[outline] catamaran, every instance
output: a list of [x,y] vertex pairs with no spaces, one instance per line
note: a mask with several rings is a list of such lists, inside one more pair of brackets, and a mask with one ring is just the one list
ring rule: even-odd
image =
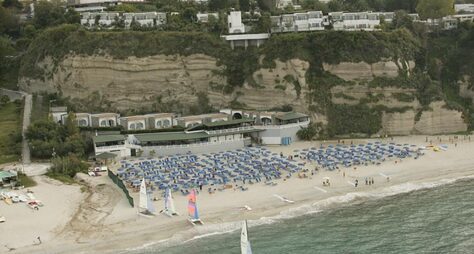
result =
[[[139,214],[144,215],[154,215],[154,214],[156,211],[154,207],[151,199],[147,191],[145,179],[143,178],[140,188],[139,211]],[[140,211],[140,208],[141,209],[143,210]]]
[[188,213],[189,217],[188,220],[194,225],[198,224],[202,225],[204,223],[199,219],[199,215],[197,207],[196,191],[193,188],[188,196]]
[[241,254],[252,254],[251,246],[249,241],[248,238],[248,234],[247,221],[244,221],[242,226],[241,237]]
[[165,209],[164,207],[163,213],[171,217],[173,216],[177,216],[180,215],[176,212],[172,195],[171,193],[171,189],[167,188],[164,195],[165,205]]

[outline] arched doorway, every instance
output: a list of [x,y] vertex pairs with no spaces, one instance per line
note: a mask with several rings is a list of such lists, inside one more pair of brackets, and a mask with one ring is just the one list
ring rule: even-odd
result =
[[235,119],[242,119],[242,114],[237,112],[238,113],[234,113],[232,118]]

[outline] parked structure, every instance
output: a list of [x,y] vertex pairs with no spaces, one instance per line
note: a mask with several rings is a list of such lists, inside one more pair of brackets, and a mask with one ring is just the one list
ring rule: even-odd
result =
[[[115,127],[119,125],[119,119],[120,115],[116,113],[101,113],[97,114],[83,113],[75,113],[76,120],[78,124],[79,127]],[[65,114],[61,115],[61,123],[65,125],[67,118],[68,114]]]
[[122,17],[125,23],[125,27],[129,29],[132,24],[132,22],[136,22],[141,26],[147,27],[151,27],[160,26],[166,24],[166,13],[154,12],[146,12],[142,13],[124,13]]
[[455,12],[459,14],[474,13],[474,4],[454,4]]
[[229,43],[232,49],[236,47],[242,47],[246,48],[250,46],[260,47],[264,42],[270,38],[270,34],[265,33],[262,33],[258,34],[240,34],[228,35],[220,36]]
[[152,27],[164,25],[167,22],[166,13],[156,12],[130,13],[107,12],[85,12],[81,14],[81,25],[92,28],[93,27],[112,27],[116,26],[120,23],[123,22],[125,28],[130,28],[132,22],[135,22],[141,26],[146,27]]
[[241,12],[239,11],[231,11],[227,18],[228,28],[228,33],[231,34],[236,34],[245,33],[245,27],[243,23],[242,24]]
[[310,11],[303,13],[285,14],[278,16],[271,16],[271,33],[288,32],[309,31],[324,30],[323,18],[324,18],[322,11]]
[[350,13],[334,12],[329,14],[329,19],[333,26],[334,30],[355,31],[359,31],[363,30],[370,31],[378,30],[382,19],[386,22],[392,22],[394,16],[394,12],[364,12]]
[[50,116],[53,120],[53,121],[57,123],[61,123],[62,117],[63,115],[67,115],[67,107],[50,107]]
[[18,177],[17,172],[13,171],[6,171],[0,170],[0,187],[4,188],[9,187],[14,187],[18,181]]

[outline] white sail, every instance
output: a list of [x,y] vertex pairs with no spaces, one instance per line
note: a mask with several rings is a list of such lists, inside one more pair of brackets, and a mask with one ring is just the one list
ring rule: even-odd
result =
[[156,211],[153,205],[152,201],[147,192],[146,185],[144,177],[143,179],[140,188],[140,194],[139,207],[146,210],[146,211],[150,213],[154,213]]
[[241,253],[244,254],[252,254],[251,246],[249,241],[248,238],[247,222],[245,221],[244,221],[242,226],[241,237]]
[[139,208],[146,209],[148,208],[148,202],[146,186],[145,180],[144,177],[141,183],[140,189],[139,202]]
[[171,193],[171,189],[167,189],[166,191],[165,198],[165,212],[169,215],[177,215],[174,204],[173,198]]

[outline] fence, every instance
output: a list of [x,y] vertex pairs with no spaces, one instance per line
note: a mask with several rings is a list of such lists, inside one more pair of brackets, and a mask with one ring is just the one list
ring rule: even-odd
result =
[[111,180],[119,187],[122,189],[126,196],[128,200],[130,205],[133,207],[134,207],[134,201],[132,197],[130,195],[127,189],[122,180],[117,177],[112,171],[108,170],[108,175]]

